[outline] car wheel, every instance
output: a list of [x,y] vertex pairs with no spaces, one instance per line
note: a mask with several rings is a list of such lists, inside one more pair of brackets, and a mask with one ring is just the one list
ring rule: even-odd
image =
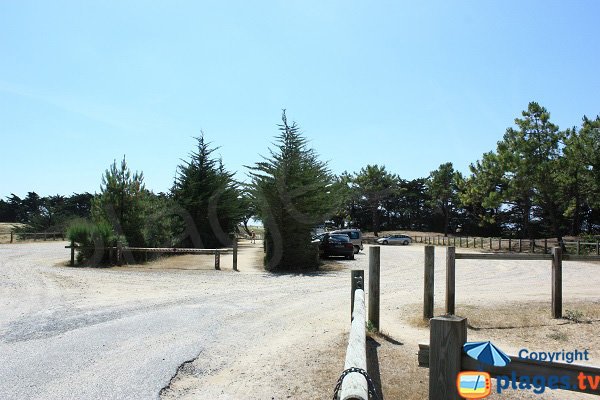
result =
[[403,244],[403,245],[407,245],[410,243],[408,241],[404,241]]
[[387,245],[388,243],[387,239],[386,241],[385,239],[382,243],[382,244]]
[[360,250],[359,246],[354,246],[354,254],[358,254]]

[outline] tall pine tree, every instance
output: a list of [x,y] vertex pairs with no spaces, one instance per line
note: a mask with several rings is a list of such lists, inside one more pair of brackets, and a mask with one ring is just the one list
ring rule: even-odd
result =
[[335,208],[334,200],[330,190],[334,179],[325,163],[319,160],[315,151],[308,147],[306,139],[302,136],[296,123],[289,124],[284,110],[282,116],[282,122],[279,126],[280,133],[277,137],[277,150],[270,150],[270,157],[250,168],[253,180],[251,186],[258,209],[258,215],[264,224],[266,245],[265,267],[269,270],[310,270],[319,266],[315,248],[311,244],[311,231],[314,226],[326,220]]
[[[217,248],[230,244],[231,236],[239,222],[243,220],[245,210],[242,209],[241,194],[238,183],[232,178],[234,174],[225,170],[221,160],[216,158],[212,155],[216,148],[211,148],[210,143],[206,143],[203,132],[197,140],[197,148],[190,156],[190,160],[179,166],[177,176],[172,190],[173,198],[189,218],[180,218],[179,231],[175,233],[182,236],[183,232],[194,233],[185,235],[179,245],[189,247]],[[185,226],[190,223],[194,223],[194,227]]]

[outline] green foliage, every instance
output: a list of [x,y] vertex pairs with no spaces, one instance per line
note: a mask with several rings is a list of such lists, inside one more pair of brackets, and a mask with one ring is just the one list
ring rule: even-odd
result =
[[522,112],[523,118],[515,119],[516,128],[508,128],[502,140],[498,144],[495,152],[486,153],[481,161],[471,167],[472,176],[467,180],[462,198],[468,204],[481,204],[480,216],[484,219],[485,211],[493,210],[497,212],[502,208],[509,217],[505,223],[516,225],[521,236],[532,238],[537,234],[532,221],[546,221],[548,226],[544,229],[550,231],[560,239],[564,203],[561,199],[559,190],[561,167],[559,160],[561,156],[561,142],[564,136],[557,126],[550,122],[550,115],[546,109],[535,102],[530,102],[527,110]]
[[360,201],[364,203],[366,209],[370,211],[372,218],[372,228],[376,237],[380,229],[380,220],[381,214],[380,209],[384,206],[384,202],[388,201],[398,194],[398,177],[388,172],[384,166],[372,165],[366,165],[354,178],[355,189],[360,193]]
[[104,248],[110,246],[115,246],[118,239],[114,234],[112,226],[106,222],[92,223],[86,220],[77,220],[72,222],[67,231],[67,235],[68,240],[74,242],[79,248],[77,251],[77,260],[79,263],[89,261],[91,265],[96,266],[108,263],[109,254]]
[[455,171],[451,162],[439,165],[438,169],[431,172],[427,185],[432,206],[441,213],[443,231],[446,235],[449,233],[450,219],[456,208],[460,205],[459,193],[459,188],[463,183],[463,178],[461,174]]
[[0,221],[5,222],[19,222],[26,225],[20,230],[23,232],[65,232],[71,220],[78,218],[89,218],[92,195],[88,193],[80,194],[74,194],[70,197],[59,195],[40,197],[36,192],[29,192],[26,197],[22,199],[13,194],[5,201],[0,199]]
[[94,198],[92,205],[92,218],[95,223],[105,223],[110,225],[114,232],[125,237],[130,247],[140,247],[144,245],[143,228],[147,211],[147,203],[148,193],[145,189],[143,182],[143,174],[138,172],[132,173],[128,167],[124,156],[119,166],[115,161],[106,171],[102,178],[101,193]]
[[[233,178],[234,174],[226,171],[220,159],[213,158],[212,153],[217,149],[211,148],[210,143],[206,143],[202,134],[198,139],[197,150],[191,154],[190,161],[179,166],[178,175],[174,184],[172,191],[174,201],[190,216],[189,220],[180,216],[177,233],[186,236],[179,245],[190,247],[197,247],[214,248],[229,244],[238,223],[244,220],[246,210],[243,209],[244,204],[241,200],[241,190]],[[190,233],[190,223],[194,224],[193,233],[185,235],[184,231]]]
[[312,227],[326,220],[337,208],[331,192],[333,178],[325,163],[321,162],[313,149],[308,148],[306,139],[302,136],[296,123],[289,124],[284,110],[282,116],[282,123],[279,127],[280,133],[277,137],[277,147],[275,151],[270,150],[270,157],[250,168],[252,178],[251,191],[258,207],[258,214],[265,227],[265,236],[266,252],[265,265],[268,270],[309,270],[318,267],[318,260],[315,249],[310,242]]

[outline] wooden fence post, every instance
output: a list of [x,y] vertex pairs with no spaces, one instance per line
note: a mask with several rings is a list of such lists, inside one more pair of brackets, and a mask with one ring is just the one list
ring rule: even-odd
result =
[[215,270],[220,270],[220,252],[219,250],[215,250]]
[[508,240],[508,248],[509,252],[512,252],[512,240],[510,237]]
[[490,236],[489,241],[489,249],[492,250],[492,239]]
[[519,238],[519,243],[518,241],[519,245],[519,252],[522,252],[522,240],[523,239]]
[[458,395],[456,382],[458,374],[461,370],[462,347],[467,339],[467,319],[462,317],[449,316],[431,318],[430,327],[429,379],[429,400],[458,400],[462,398]]
[[454,315],[455,311],[455,247],[448,247],[446,257],[446,314]]
[[429,319],[433,317],[434,309],[434,259],[435,251],[433,246],[425,246],[424,265],[424,293],[423,316],[424,319]]
[[71,241],[71,246],[70,251],[71,249],[70,265],[72,268],[75,264],[75,242],[73,241]]
[[577,253],[575,254],[580,255],[580,240],[577,240],[576,245],[576,249]]
[[498,238],[498,250],[502,250],[502,238]]
[[233,242],[233,269],[234,271],[238,271],[237,264],[238,260],[238,244],[237,239],[238,238],[234,237]]
[[119,240],[117,243],[117,265],[120,266],[122,265],[123,251],[122,246],[122,242],[121,244]]
[[351,270],[351,319],[352,321],[352,316],[354,309],[354,301],[355,293],[356,289],[361,288],[359,289],[364,289],[364,270]]
[[14,233],[11,229],[10,236],[10,243],[13,243],[13,237]]
[[463,248],[462,247],[462,236],[460,236],[459,239],[459,247]]
[[545,238],[544,241],[544,254],[547,254],[548,252],[547,238]]
[[553,318],[562,318],[562,247],[554,247],[552,253],[553,256],[552,261],[552,314]]
[[368,311],[368,319],[377,331],[379,331],[380,325],[380,246],[372,246],[369,250],[369,288]]
[[530,240],[530,251],[531,253],[535,253],[535,239],[531,239],[533,240]]
[[467,236],[466,239],[466,248],[469,248],[469,236]]

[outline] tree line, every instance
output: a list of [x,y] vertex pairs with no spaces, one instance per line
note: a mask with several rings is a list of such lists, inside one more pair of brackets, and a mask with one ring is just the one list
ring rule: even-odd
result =
[[523,238],[554,237],[562,240],[563,235],[597,234],[600,230],[600,116],[593,120],[584,116],[581,126],[562,130],[550,121],[549,111],[532,101],[519,118],[515,118],[515,127],[509,127],[495,149],[482,155],[481,159],[470,165],[470,173],[467,177],[455,170],[451,162],[442,164],[427,177],[408,180],[386,170],[385,166],[369,165],[354,173],[344,173],[338,179],[338,184],[345,188],[346,201],[333,218],[336,225],[350,223],[373,231],[402,229],[489,236],[503,236]]
[[[179,167],[173,185],[167,193],[155,193],[145,188],[143,173],[131,171],[124,159],[115,162],[104,172],[99,193],[41,197],[31,191],[23,200],[14,195],[0,201],[0,221],[25,223],[29,229],[41,231],[69,228],[69,238],[88,246],[124,244],[141,247],[217,247],[229,244],[234,231],[246,228],[249,218],[261,219],[265,227],[266,265],[269,269],[295,269],[314,268],[318,263],[310,243],[310,232],[317,225],[326,223],[336,227],[356,227],[378,233],[383,230],[435,231],[444,233],[527,238],[586,234],[591,235],[600,232],[600,119],[583,118],[581,126],[562,130],[550,121],[550,113],[543,107],[533,101],[498,142],[496,149],[485,154],[470,166],[470,173],[466,176],[455,170],[451,162],[444,163],[425,177],[409,180],[386,169],[385,165],[367,165],[357,172],[334,175],[307,142],[296,123],[289,123],[284,110],[275,145],[261,161],[247,167],[250,182],[239,182],[214,153],[217,148],[206,142],[203,133],[197,140],[196,147]],[[82,260],[91,255],[81,254]]]

